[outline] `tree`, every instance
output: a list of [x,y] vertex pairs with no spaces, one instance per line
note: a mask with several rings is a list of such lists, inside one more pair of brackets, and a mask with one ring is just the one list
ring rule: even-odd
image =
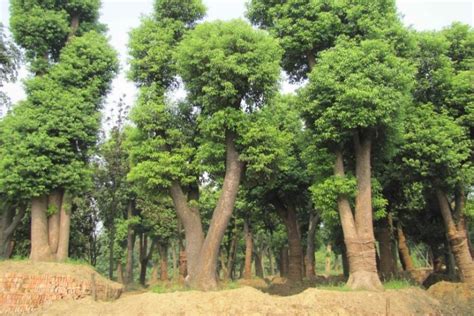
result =
[[[16,40],[25,50],[32,69],[37,75],[26,83],[27,100],[16,106],[11,116],[5,123],[7,137],[2,148],[2,159],[0,163],[0,186],[5,194],[19,201],[31,201],[32,227],[32,244],[31,259],[36,260],[65,260],[68,255],[70,224],[70,197],[87,186],[90,181],[90,173],[87,166],[87,160],[96,141],[100,120],[100,108],[117,68],[116,54],[103,35],[93,30],[102,28],[97,23],[99,1],[58,2],[54,3],[12,1],[11,26]],[[38,27],[30,31],[29,26]]]
[[[9,82],[15,81],[18,73],[18,69],[22,60],[22,56],[20,50],[14,44],[5,34],[4,26],[0,22],[0,88],[3,88],[4,83]],[[0,91],[0,118],[5,115],[10,105],[10,101],[7,95],[2,91]]]
[[[305,104],[304,115],[308,126],[317,136],[317,141],[335,154],[334,177],[327,180],[338,186],[338,207],[351,271],[348,284],[352,288],[379,289],[381,285],[378,277],[375,259],[375,245],[373,228],[372,185],[372,174],[371,161],[373,146],[383,143],[388,131],[396,125],[398,117],[410,100],[410,91],[412,84],[412,68],[403,60],[395,56],[393,48],[388,44],[378,40],[367,40],[357,43],[341,40],[336,47],[322,53],[314,70],[311,74],[309,83],[303,94]],[[355,210],[353,214],[350,199],[350,185],[345,184],[347,180],[345,162],[349,162],[347,154],[354,156],[357,191],[355,198]]]

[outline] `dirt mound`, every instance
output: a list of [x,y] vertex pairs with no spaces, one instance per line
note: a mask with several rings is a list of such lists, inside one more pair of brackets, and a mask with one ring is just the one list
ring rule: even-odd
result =
[[6,261],[0,263],[0,314],[18,314],[30,312],[59,300],[77,300],[92,295],[101,300],[113,300],[119,298],[124,286],[108,280],[98,274],[95,270],[88,266],[84,265],[77,265],[53,263],[36,263],[25,261]]
[[444,314],[449,315],[474,315],[474,285],[471,285],[463,283],[452,283],[443,281],[433,285],[428,289],[428,293],[439,300],[442,303]]
[[415,288],[396,291],[374,292],[359,291],[353,292],[343,292],[312,289],[308,289],[297,295],[285,297],[272,296],[250,287],[244,287],[239,289],[214,292],[204,292],[192,291],[161,294],[148,293],[126,296],[112,303],[108,302],[95,302],[89,298],[78,301],[59,301],[37,315],[148,315],[352,315],[441,315],[440,305],[438,301],[428,296],[425,291]]

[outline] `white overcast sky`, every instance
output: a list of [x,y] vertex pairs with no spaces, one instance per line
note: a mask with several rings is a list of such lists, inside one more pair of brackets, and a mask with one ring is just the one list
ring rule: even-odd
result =
[[[102,0],[101,22],[106,24],[109,30],[108,34],[112,44],[120,54],[121,66],[121,71],[118,77],[113,81],[113,89],[107,99],[106,113],[111,113],[114,105],[121,96],[125,95],[124,101],[129,105],[133,105],[136,93],[133,83],[126,81],[124,72],[127,68],[127,53],[128,31],[139,24],[141,15],[152,12],[153,0]],[[474,2],[467,0],[398,0],[397,5],[405,24],[419,30],[437,30],[449,25],[454,21],[459,21],[472,25],[474,24]],[[207,20],[223,19],[244,18],[246,0],[203,0],[208,9]],[[3,89],[15,103],[24,97],[21,80],[14,84],[7,84]],[[0,0],[0,22],[8,27],[9,11],[9,0]],[[291,87],[283,83],[283,90],[290,91]],[[23,68],[19,78],[24,78],[27,74]]]

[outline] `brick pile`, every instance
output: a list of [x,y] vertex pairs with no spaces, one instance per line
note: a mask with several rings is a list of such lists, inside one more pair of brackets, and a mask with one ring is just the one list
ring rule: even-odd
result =
[[4,272],[0,271],[0,314],[19,314],[31,312],[58,300],[71,299],[76,300],[84,298],[93,294],[94,283],[96,299],[103,300],[115,300],[122,294],[123,287],[115,282],[111,282],[100,277],[96,277],[97,273],[93,272],[95,275],[89,274],[89,278],[57,274],[52,273],[42,274],[32,274],[21,272]]

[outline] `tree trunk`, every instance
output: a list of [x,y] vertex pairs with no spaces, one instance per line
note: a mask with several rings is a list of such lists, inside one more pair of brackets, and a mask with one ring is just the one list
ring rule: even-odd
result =
[[[462,214],[459,214],[460,225],[457,228],[453,218],[447,196],[441,189],[437,189],[437,197],[447,233],[448,240],[449,240],[454,257],[460,273],[461,281],[472,284],[474,281],[474,263],[470,254],[465,231],[463,231],[464,227],[464,223],[462,221]],[[458,231],[460,227],[462,231]]]
[[[126,283],[129,284],[133,282],[133,253],[135,240],[135,236],[133,228],[131,224],[129,222],[127,230],[127,248],[126,271]],[[133,210],[134,206],[132,201],[130,201],[128,205],[127,212],[127,220],[129,221],[132,219],[133,215]]]
[[155,246],[157,242],[157,238],[153,239],[152,243],[149,250],[148,249],[148,239],[147,234],[144,233],[140,234],[140,245],[139,249],[140,255],[140,284],[144,286],[146,285],[146,275],[148,263],[152,259],[154,250],[155,250]]
[[55,190],[49,195],[48,200],[48,212],[50,212],[48,220],[48,239],[52,254],[56,254],[57,252],[59,243],[60,221],[61,210],[63,197],[63,192],[60,190]]
[[199,260],[199,271],[194,283],[202,290],[212,290],[217,288],[217,277],[216,273],[217,267],[217,258],[222,240],[232,215],[244,168],[244,164],[239,159],[239,154],[235,146],[236,135],[228,129],[225,134],[226,146],[226,168],[224,180],[220,196],[213,214],[208,232],[201,249]]
[[252,261],[253,247],[253,240],[252,233],[247,220],[244,221],[244,225],[245,245],[246,245],[245,252],[245,256],[244,273],[243,275],[244,279],[251,279],[252,277],[251,265]]
[[168,245],[163,243],[159,243],[160,264],[160,277],[161,281],[167,281],[169,280],[168,271]]
[[225,279],[232,279],[233,277],[233,272],[235,264],[235,261],[237,249],[237,241],[238,237],[237,224],[236,224],[234,229],[232,238],[231,243],[229,249],[229,254],[227,262],[227,275],[225,275]]
[[383,280],[390,280],[393,276],[394,267],[393,256],[391,247],[392,247],[391,233],[385,221],[381,224],[384,226],[378,230],[377,237],[379,244],[380,268],[380,272]]
[[280,249],[280,270],[280,276],[285,278],[288,276],[289,264],[289,254],[288,247],[285,246]]
[[263,279],[264,278],[264,274],[263,259],[262,253],[255,252],[254,254],[255,256],[255,262],[254,260],[255,268],[255,272],[256,276]]
[[331,272],[331,266],[332,250],[332,246],[329,242],[326,248],[325,268],[325,270],[326,277],[329,277]]
[[187,198],[178,182],[173,182],[169,192],[171,196],[178,216],[183,225],[185,233],[186,247],[185,247],[187,263],[187,279],[193,279],[196,275],[199,268],[198,262],[202,245],[204,239],[204,235],[202,227],[201,218],[198,209],[189,207]]
[[319,214],[315,215],[311,212],[310,217],[307,238],[307,244],[305,260],[306,262],[306,277],[311,280],[315,279],[316,275],[315,268],[315,238],[316,228],[319,221]]
[[[350,270],[347,286],[353,289],[382,290],[383,288],[377,273],[375,243],[373,232],[371,194],[370,156],[371,142],[366,140],[361,144],[357,134],[355,138],[356,156],[356,170],[358,193],[356,197],[356,206],[355,217],[352,213],[351,207],[347,196],[340,194],[337,201],[339,213],[343,230],[347,256]],[[336,161],[334,171],[335,175],[341,177],[345,177],[343,157],[342,151],[336,149]]]
[[112,229],[110,230],[109,241],[109,279],[112,280],[113,280],[113,274],[114,268],[113,270],[114,264],[114,248],[115,230],[114,225],[112,225]]
[[124,276],[123,271],[122,262],[120,259],[117,264],[117,281],[118,283],[125,284]]
[[287,232],[288,237],[289,253],[289,260],[288,273],[287,277],[289,281],[294,282],[302,282],[303,272],[302,270],[303,266],[303,252],[296,214],[296,208],[290,203],[284,204],[281,200],[277,198],[273,202],[278,214],[282,219],[285,225]]
[[48,240],[48,221],[46,213],[47,211],[47,196],[40,196],[32,199],[31,204],[31,250],[30,259],[34,261],[52,261],[54,258],[49,245]]
[[[1,216],[0,229],[0,259],[6,259],[10,258],[12,253],[13,249],[11,238],[13,234],[23,218],[25,214],[26,208],[25,206],[13,207],[7,206],[3,212]],[[19,209],[18,210],[15,215],[15,209]]]
[[414,270],[414,266],[413,261],[411,257],[409,249],[404,232],[400,224],[399,224],[397,228],[398,244],[399,252],[402,265],[404,270],[410,272]]
[[70,225],[71,221],[71,198],[67,193],[63,195],[63,200],[61,204],[60,214],[58,246],[57,250],[56,257],[59,262],[64,262],[68,258],[69,254]]
[[269,264],[270,271],[270,275],[273,276],[275,275],[275,269],[272,250],[273,249],[269,248],[268,252],[267,252]]

